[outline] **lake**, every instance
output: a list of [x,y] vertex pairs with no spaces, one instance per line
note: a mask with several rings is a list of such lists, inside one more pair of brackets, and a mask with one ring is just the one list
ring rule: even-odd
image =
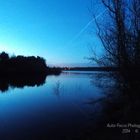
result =
[[[34,84],[30,87],[29,84],[22,86],[16,86],[16,84],[11,85],[7,83],[8,86],[6,90],[0,91],[0,139],[3,140],[43,140],[50,139],[48,140],[63,139],[71,139],[81,137],[82,134],[88,130],[86,129],[91,127],[89,126],[94,124],[96,121],[100,115],[102,108],[101,104],[95,104],[95,105],[88,103],[92,100],[98,100],[105,96],[102,88],[96,84],[98,79],[96,78],[99,72],[95,72],[71,71],[63,71],[60,75],[56,76],[51,75],[46,77],[44,84]],[[98,113],[93,114],[97,111]]]

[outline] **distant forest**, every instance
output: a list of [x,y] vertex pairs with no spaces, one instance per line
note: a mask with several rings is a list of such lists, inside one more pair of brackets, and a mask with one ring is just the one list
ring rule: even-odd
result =
[[39,56],[35,57],[36,56],[27,56],[29,57],[18,55],[19,56],[14,56],[10,57],[6,52],[2,52],[1,54],[0,52],[0,72],[1,76],[3,74],[40,74],[38,73],[43,74],[55,74],[60,73],[60,69],[58,68],[49,68],[46,63],[46,60],[43,58]]

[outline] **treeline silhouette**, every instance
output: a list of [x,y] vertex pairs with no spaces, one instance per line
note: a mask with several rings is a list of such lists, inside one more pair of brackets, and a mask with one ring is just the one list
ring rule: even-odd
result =
[[39,56],[35,57],[36,56],[29,56],[27,57],[19,55],[17,56],[9,57],[9,55],[7,53],[3,52],[1,53],[0,54],[0,75],[6,74],[10,75],[13,74],[20,75],[22,74],[26,75],[41,74],[47,74],[45,75],[52,74],[59,74],[61,71],[61,69],[57,68],[49,68],[46,64],[46,63],[45,59]]

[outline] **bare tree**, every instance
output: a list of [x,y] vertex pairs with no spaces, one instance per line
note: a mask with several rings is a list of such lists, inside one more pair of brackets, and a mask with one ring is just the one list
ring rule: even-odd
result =
[[[134,66],[140,67],[140,0],[101,0],[103,5],[107,10],[108,14],[107,13],[108,16],[107,21],[105,18],[103,26],[101,26],[100,21],[95,18],[95,22],[98,29],[97,33],[101,41],[105,51],[105,55],[99,60],[103,61],[102,64],[119,67],[122,71],[122,69],[126,69],[130,67],[136,67]],[[90,59],[96,60],[97,60],[97,58],[95,59],[95,55]]]

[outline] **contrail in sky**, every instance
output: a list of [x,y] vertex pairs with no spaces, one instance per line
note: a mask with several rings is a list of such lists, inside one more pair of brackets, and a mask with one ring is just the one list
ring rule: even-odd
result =
[[97,19],[107,11],[107,9],[105,9],[105,10],[95,17],[90,21],[81,29],[79,33],[75,35],[75,36],[68,44],[68,45],[75,41],[85,30],[89,27],[91,23]]

